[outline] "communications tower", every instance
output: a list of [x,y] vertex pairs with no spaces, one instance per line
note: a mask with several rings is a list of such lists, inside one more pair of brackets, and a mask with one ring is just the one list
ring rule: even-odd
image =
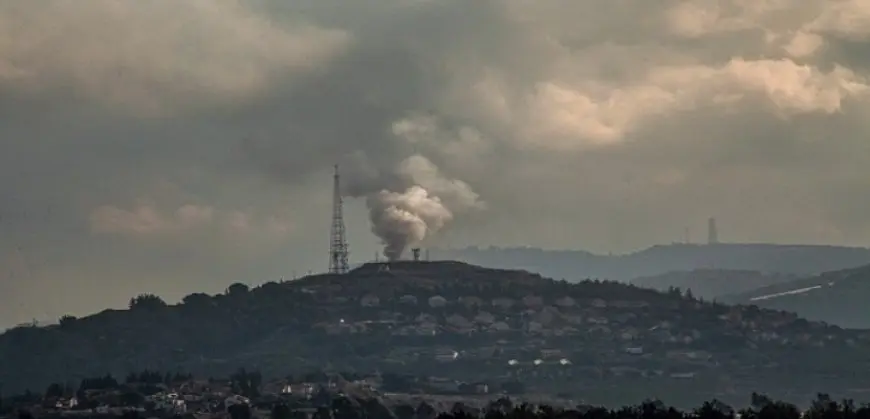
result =
[[338,165],[336,165],[334,174],[333,197],[333,210],[330,245],[329,266],[328,273],[343,274],[349,272],[348,255],[349,253],[345,230],[345,225],[343,217],[343,205],[340,186],[340,177]]
[[718,235],[715,218],[708,218],[708,244],[713,245],[718,243]]

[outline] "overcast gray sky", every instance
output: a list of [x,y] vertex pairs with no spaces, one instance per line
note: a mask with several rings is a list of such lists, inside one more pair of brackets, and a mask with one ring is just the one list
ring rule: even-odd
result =
[[[44,0],[0,2],[0,325],[121,306],[134,294],[151,291],[173,301],[193,291],[217,292],[236,280],[254,283],[326,268],[332,163],[351,162],[350,184],[363,175],[360,169],[395,170],[414,152],[434,163],[443,179],[464,181],[486,206],[456,216],[430,243],[445,245],[519,245],[621,252],[680,239],[686,226],[700,239],[708,216],[718,218],[721,240],[866,245],[870,242],[870,43],[870,3],[860,0],[294,0],[148,0]],[[352,261],[370,259],[380,246],[369,230],[364,199],[348,199],[348,219]]]

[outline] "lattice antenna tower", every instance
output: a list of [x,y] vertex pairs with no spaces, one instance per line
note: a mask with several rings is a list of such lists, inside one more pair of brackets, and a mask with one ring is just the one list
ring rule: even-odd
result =
[[717,229],[716,222],[715,218],[708,218],[708,244],[713,245],[719,242]]
[[349,255],[348,245],[346,240],[345,225],[343,215],[343,205],[340,186],[340,177],[338,165],[336,165],[334,174],[333,197],[333,210],[330,245],[329,266],[329,273],[342,274],[349,272],[348,253]]

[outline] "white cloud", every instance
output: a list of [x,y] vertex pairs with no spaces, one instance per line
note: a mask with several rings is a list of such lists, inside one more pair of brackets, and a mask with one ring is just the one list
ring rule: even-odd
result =
[[870,3],[862,0],[840,0],[838,1],[828,1],[818,17],[807,25],[808,30],[825,34],[831,34],[853,40],[858,41],[866,41],[870,35]]
[[809,56],[817,52],[824,44],[824,40],[820,35],[803,31],[797,31],[783,47],[788,54],[797,58],[801,58]]
[[757,104],[759,98],[769,102],[771,111],[785,117],[805,113],[832,113],[839,110],[846,99],[863,96],[869,88],[865,80],[850,70],[838,66],[827,72],[786,59],[772,60],[748,60],[736,58],[721,66],[695,65],[651,67],[644,78],[627,85],[592,83],[576,86],[567,83],[541,82],[531,97],[527,109],[528,118],[522,120],[517,128],[522,129],[529,146],[559,149],[570,149],[582,146],[604,146],[620,143],[628,133],[641,129],[643,124],[653,118],[675,117],[681,112],[692,111],[712,106],[720,107],[724,111],[748,111],[747,105]]

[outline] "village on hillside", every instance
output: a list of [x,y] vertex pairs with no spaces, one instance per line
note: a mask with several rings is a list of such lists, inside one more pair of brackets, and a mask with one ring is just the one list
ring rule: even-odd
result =
[[[164,370],[190,371],[199,376],[229,374],[240,367],[260,371],[269,379],[313,371],[356,374],[370,378],[372,388],[394,394],[557,394],[566,399],[621,402],[651,396],[683,395],[688,403],[713,397],[725,400],[742,399],[747,392],[784,390],[784,396],[805,399],[823,389],[859,399],[868,386],[853,372],[870,363],[870,334],[801,319],[793,314],[760,309],[753,306],[729,306],[701,300],[676,289],[660,292],[607,281],[589,281],[573,284],[519,271],[492,270],[453,262],[394,264],[389,271],[371,264],[346,275],[319,275],[281,283],[269,283],[253,289],[237,283],[220,295],[191,294],[178,306],[165,305],[158,297],[145,295],[131,299],[130,310],[108,311],[82,319],[66,318],[58,326],[17,328],[0,337],[0,349],[20,362],[0,365],[5,375],[44,383],[108,372],[125,374],[137,365],[153,365]],[[61,342],[72,339],[78,343],[52,355],[47,345],[40,355],[13,351],[23,342]],[[19,375],[28,364],[40,375]],[[74,357],[86,361],[77,363],[62,361]]]

